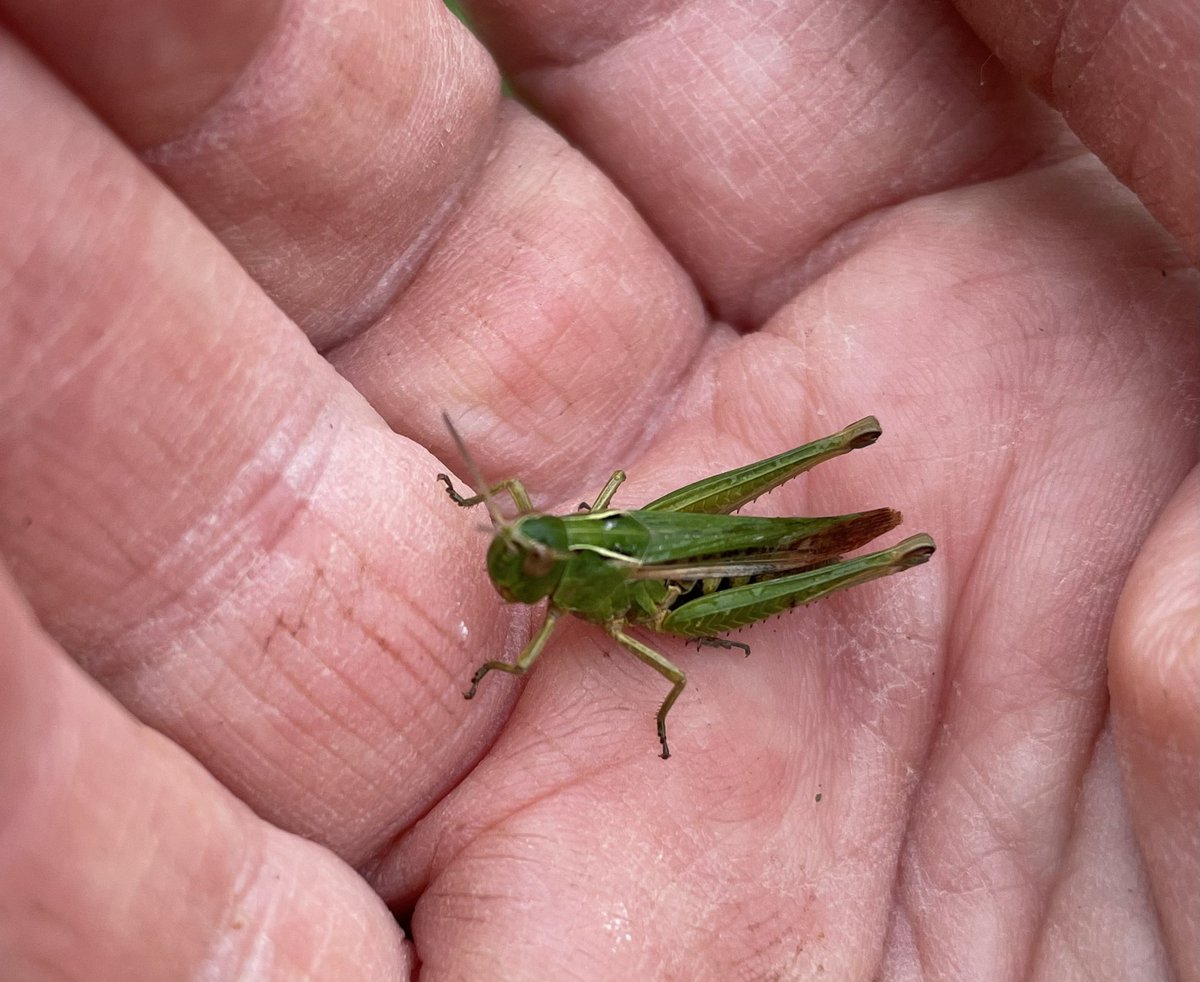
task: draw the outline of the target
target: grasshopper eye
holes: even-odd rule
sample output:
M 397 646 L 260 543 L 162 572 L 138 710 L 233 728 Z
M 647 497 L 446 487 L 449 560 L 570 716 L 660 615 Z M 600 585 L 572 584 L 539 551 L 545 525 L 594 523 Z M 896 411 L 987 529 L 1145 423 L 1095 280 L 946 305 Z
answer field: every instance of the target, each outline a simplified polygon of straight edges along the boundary
M 527 551 L 522 559 L 522 573 L 533 579 L 539 579 L 546 576 L 553 570 L 556 560 L 555 556 L 550 550 L 542 549 Z

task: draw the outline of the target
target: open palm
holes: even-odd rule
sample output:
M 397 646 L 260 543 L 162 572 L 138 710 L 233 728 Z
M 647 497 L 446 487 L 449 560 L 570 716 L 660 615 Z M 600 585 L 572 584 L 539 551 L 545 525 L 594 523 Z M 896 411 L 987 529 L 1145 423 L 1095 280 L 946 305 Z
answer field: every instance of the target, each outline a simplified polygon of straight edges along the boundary
M 1196 14 L 1163 0 L 1146 20 L 1036 22 L 1028 4 L 673 4 L 477 3 L 473 20 L 527 107 L 501 98 L 491 57 L 438 5 L 370 3 L 0 3 L 1 308 L 0 545 L 10 573 L 0 599 L 1 956 L 23 978 L 393 978 L 421 967 L 422 978 L 1156 978 L 1200 978 L 1200 861 L 1190 827 L 1200 799 L 1195 587 L 1197 336 L 1195 125 Z M 462 467 L 440 417 L 452 416 L 489 479 L 520 477 L 544 509 L 571 510 L 622 466 L 618 508 L 878 415 L 885 431 L 878 445 L 828 463 L 752 506 L 760 514 L 829 514 L 891 505 L 940 546 L 931 563 L 745 630 L 752 656 L 653 640 L 690 678 L 671 716 L 672 759 L 661 761 L 652 719 L 667 685 L 592 626 L 566 622 L 526 681 L 491 675 L 472 703 L 460 696 L 480 661 L 516 655 L 538 612 L 501 604 L 482 570 L 486 515 L 454 508 L 433 475 Z M 1156 215 L 1079 144 L 1065 121 L 1007 71 L 1046 93 Z

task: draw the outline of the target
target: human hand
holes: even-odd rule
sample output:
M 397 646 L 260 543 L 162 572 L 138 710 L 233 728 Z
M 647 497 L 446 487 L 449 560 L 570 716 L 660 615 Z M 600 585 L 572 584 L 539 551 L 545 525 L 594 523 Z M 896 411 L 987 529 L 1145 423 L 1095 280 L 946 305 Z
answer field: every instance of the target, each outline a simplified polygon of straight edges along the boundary
M 457 24 L 435 7 L 232 4 L 83 5 L 5 0 L 6 19 L 103 119 L 95 119 L 10 35 L 0 48 L 5 302 L 0 443 L 0 547 L 44 634 L 10 593 L 3 609 L 3 953 L 24 977 L 392 977 L 421 963 L 423 977 L 873 977 L 923 973 L 969 977 L 1195 977 L 1196 874 L 1185 821 L 1196 814 L 1197 685 L 1184 617 L 1194 553 L 1197 280 L 1169 237 L 945 6 L 771 8 L 511 6 L 473 12 L 515 87 L 570 141 L 498 94 L 491 64 Z M 624 505 L 878 414 L 886 432 L 878 445 L 822 467 L 759 505 L 777 515 L 895 506 L 940 544 L 932 563 L 746 631 L 751 659 L 663 643 L 691 680 L 671 719 L 674 757 L 661 762 L 652 728 L 664 683 L 585 625 L 561 631 L 525 685 L 490 677 L 471 704 L 459 695 L 480 660 L 513 654 L 529 633 L 529 612 L 502 608 L 480 569 L 486 538 L 432 478 L 453 457 L 440 411 L 454 416 L 490 477 L 520 476 L 543 505 L 571 507 L 621 465 Z M 1073 123 L 1196 256 L 1187 129 L 1196 125 L 1185 30 L 1141 42 L 1135 25 L 1068 24 L 1053 76 L 1037 65 L 1038 35 L 1013 14 L 962 7 L 1013 69 L 1070 101 Z M 1114 739 L 1109 724 L 1104 657 L 1114 629 Z M 1162 82 L 1143 74 L 1162 61 L 1178 67 Z M 411 926 L 406 942 L 377 895 Z

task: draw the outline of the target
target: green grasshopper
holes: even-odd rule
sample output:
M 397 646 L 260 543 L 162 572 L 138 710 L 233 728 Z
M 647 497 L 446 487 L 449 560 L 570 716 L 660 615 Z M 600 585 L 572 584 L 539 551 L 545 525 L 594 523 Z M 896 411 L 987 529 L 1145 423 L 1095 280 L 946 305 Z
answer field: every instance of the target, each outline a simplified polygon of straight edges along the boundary
M 591 505 L 582 504 L 578 513 L 558 516 L 536 512 L 522 483 L 512 478 L 487 487 L 457 431 L 446 415 L 442 415 L 480 493 L 466 498 L 457 492 L 447 474 L 438 474 L 453 501 L 462 508 L 485 504 L 496 532 L 487 554 L 487 570 L 497 591 L 506 601 L 533 604 L 548 597 L 546 618 L 514 663 L 488 660 L 475 672 L 465 698 L 472 699 L 483 676 L 494 670 L 522 676 L 539 657 L 561 615 L 569 613 L 602 626 L 615 640 L 673 684 L 656 716 L 663 760 L 670 757 L 665 718 L 687 684 L 685 673 L 660 653 L 625 632 L 631 625 L 713 646 L 751 650 L 745 645 L 718 636 L 845 588 L 925 563 L 936 549 L 927 534 L 916 534 L 887 549 L 847 560 L 840 557 L 900 524 L 900 513 L 886 508 L 830 517 L 754 517 L 729 514 L 817 464 L 875 442 L 882 432 L 875 417 L 864 418 L 835 434 L 772 457 L 689 484 L 636 509 L 609 509 L 610 501 L 626 475 L 616 470 Z M 519 512 L 511 521 L 501 515 L 493 496 L 506 491 Z

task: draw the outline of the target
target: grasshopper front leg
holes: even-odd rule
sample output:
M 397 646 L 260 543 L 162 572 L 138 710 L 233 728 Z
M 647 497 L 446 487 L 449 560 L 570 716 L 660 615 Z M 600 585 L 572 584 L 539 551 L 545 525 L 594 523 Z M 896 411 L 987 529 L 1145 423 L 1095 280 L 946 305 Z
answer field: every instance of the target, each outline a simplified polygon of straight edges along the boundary
M 509 494 L 520 514 L 524 515 L 533 511 L 531 501 L 521 482 L 516 479 L 506 479 L 489 488 L 486 492 L 467 497 L 460 494 L 454 487 L 448 475 L 439 472 L 435 479 L 444 483 L 450 498 L 461 507 L 472 507 L 484 502 L 490 497 L 502 491 Z
M 594 512 L 606 509 L 614 493 L 626 479 L 626 473 L 622 470 L 616 470 L 610 477 L 606 485 L 602 488 L 594 502 L 589 505 L 586 501 L 579 504 L 577 510 L 581 512 Z
M 498 670 L 518 676 L 523 675 L 536 660 L 547 642 L 561 613 L 556 608 L 550 608 L 543 623 L 536 634 L 520 653 L 515 663 L 511 664 L 503 661 L 489 661 L 480 666 L 473 676 L 469 690 L 463 694 L 465 699 L 472 699 L 482 678 L 492 670 Z
M 606 509 L 614 494 L 619 487 L 626 479 L 626 473 L 622 470 L 615 470 L 588 510 L 594 512 Z
M 686 678 L 685 673 L 658 652 L 624 633 L 619 626 L 614 625 L 609 628 L 611 636 L 629 650 L 641 661 L 654 669 L 674 684 L 661 706 L 656 716 L 658 736 L 662 747 L 661 759 L 669 759 L 670 753 L 666 733 L 666 718 L 669 711 L 686 686 Z

